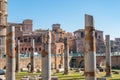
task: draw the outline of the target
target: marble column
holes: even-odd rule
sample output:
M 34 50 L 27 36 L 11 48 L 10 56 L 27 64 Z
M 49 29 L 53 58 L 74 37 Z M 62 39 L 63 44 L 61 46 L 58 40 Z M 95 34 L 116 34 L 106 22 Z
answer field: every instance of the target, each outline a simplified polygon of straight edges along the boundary
M 7 26 L 7 30 L 6 41 L 6 80 L 15 80 L 15 27 L 13 26 L 9 26 L 8 28 Z
M 34 54 L 35 44 L 35 40 L 33 39 L 31 39 L 31 57 L 30 55 L 31 61 L 31 68 L 32 69 L 29 71 L 33 73 L 35 68 L 35 61 Z
M 69 39 L 65 38 L 65 43 L 64 41 L 65 47 L 64 60 L 64 74 L 67 74 L 65 75 L 69 74 L 69 47 L 68 40 Z
M 94 27 L 93 16 L 89 15 L 86 14 L 85 17 L 85 35 L 84 42 L 85 40 L 84 47 L 84 58 L 85 70 L 85 74 L 84 72 L 85 76 L 85 80 L 96 80 L 96 51 L 95 36 L 95 31 Z
M 110 40 L 110 36 L 108 35 L 105 36 L 106 40 L 106 75 L 107 77 L 111 76 L 111 51 Z
M 42 40 L 43 44 L 42 57 L 42 80 L 51 80 L 51 33 L 48 29 L 47 35 L 45 35 L 47 34 L 43 35 L 43 42 Z
M 19 66 L 20 62 L 20 40 L 17 40 L 16 51 L 16 72 L 20 72 L 20 64 Z

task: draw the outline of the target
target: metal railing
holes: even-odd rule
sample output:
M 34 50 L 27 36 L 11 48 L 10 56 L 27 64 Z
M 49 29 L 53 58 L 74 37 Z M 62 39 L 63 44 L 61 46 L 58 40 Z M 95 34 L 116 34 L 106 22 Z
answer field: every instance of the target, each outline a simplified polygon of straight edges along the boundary
M 70 53 L 69 56 L 72 57 L 84 57 L 84 53 L 82 52 L 80 53 Z M 19 54 L 20 58 L 30 58 L 30 54 L 20 54 L 20 56 Z M 120 56 L 120 52 L 113 52 L 112 51 L 111 56 Z M 105 56 L 105 53 L 96 53 L 96 56 Z M 37 58 L 41 58 L 41 54 L 34 54 L 34 57 Z M 6 58 L 6 55 L 5 54 L 1 54 L 0 57 L 1 58 Z M 60 52 L 59 54 L 56 54 L 57 57 L 61 57 L 62 56 Z M 52 54 L 51 53 L 51 57 L 54 57 L 56 55 Z
M 71 54 L 70 55 L 70 56 L 75 57 L 83 57 L 84 55 L 84 53 L 73 53 Z M 111 56 L 120 56 L 120 52 L 113 52 L 112 51 Z M 105 53 L 96 53 L 96 56 L 105 56 Z

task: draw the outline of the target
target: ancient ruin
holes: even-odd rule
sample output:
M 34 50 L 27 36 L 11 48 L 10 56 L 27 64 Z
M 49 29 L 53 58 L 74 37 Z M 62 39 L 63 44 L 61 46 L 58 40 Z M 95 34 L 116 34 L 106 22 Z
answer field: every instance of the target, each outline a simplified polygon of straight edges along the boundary
M 84 51 L 84 57 L 85 71 L 84 69 L 85 73 L 84 71 L 85 76 L 85 80 L 96 80 L 96 51 L 95 36 L 95 31 L 94 27 L 93 16 L 89 15 L 86 14 L 85 17 L 85 36 Z

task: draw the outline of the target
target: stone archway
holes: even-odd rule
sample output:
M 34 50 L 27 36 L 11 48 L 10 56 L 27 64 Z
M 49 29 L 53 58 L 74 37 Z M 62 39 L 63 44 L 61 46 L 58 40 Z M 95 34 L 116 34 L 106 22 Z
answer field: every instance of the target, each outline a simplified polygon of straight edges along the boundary
M 84 68 L 84 60 L 81 60 L 79 63 L 79 67 L 82 68 Z

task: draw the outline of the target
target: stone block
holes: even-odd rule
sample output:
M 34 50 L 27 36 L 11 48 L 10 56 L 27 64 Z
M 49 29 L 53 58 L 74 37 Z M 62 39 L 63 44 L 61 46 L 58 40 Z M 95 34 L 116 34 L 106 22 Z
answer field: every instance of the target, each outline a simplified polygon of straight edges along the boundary
M 61 72 L 64 72 L 64 68 L 59 68 L 59 70 L 58 68 L 56 72 L 58 73 Z
M 4 75 L 0 75 L 0 80 L 6 80 Z
M 29 76 L 24 76 L 20 79 L 23 80 L 29 80 Z
M 23 72 L 27 72 L 28 70 L 28 68 L 22 68 L 21 71 Z

